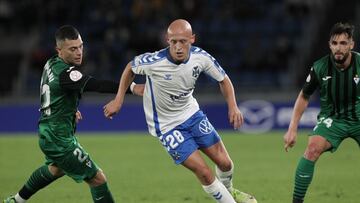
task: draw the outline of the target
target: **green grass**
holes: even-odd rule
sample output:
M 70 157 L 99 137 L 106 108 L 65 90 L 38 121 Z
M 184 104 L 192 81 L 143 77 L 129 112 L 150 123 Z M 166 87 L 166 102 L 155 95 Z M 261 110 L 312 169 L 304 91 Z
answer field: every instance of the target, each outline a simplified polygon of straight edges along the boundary
M 114 134 L 92 134 L 88 137 L 84 134 L 79 135 L 80 142 L 104 171 L 109 181 L 110 188 L 117 202 L 138 203 L 208 203 L 215 202 L 207 196 L 193 174 L 182 166 L 176 166 L 156 139 L 144 133 L 127 133 L 121 136 L 114 136 Z M 290 202 L 292 193 L 294 172 L 299 158 L 305 149 L 307 138 L 305 134 L 300 135 L 296 146 L 288 154 L 283 151 L 282 131 L 259 135 L 249 135 L 221 132 L 224 142 L 235 164 L 234 186 L 255 195 L 259 203 L 283 203 Z M 342 202 L 351 203 L 359 202 L 360 190 L 360 170 L 359 152 L 357 144 L 351 140 L 345 140 L 336 153 L 325 153 L 317 163 L 314 178 L 306 198 L 307 202 L 328 203 Z M 45 158 L 38 147 L 36 135 L 26 136 L 22 135 L 4 134 L 0 138 L 0 198 L 16 193 L 27 179 L 34 169 L 43 164 Z M 29 202 L 76 203 L 91 202 L 90 192 L 86 184 L 77 184 L 68 177 L 64 177 L 34 195 Z

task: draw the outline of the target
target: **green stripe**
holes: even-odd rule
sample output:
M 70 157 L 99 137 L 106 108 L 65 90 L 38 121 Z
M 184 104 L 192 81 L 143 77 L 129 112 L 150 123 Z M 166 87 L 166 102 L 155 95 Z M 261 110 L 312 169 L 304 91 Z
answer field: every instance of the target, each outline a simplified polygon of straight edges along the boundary
M 357 74 L 356 61 L 355 55 L 353 55 L 354 59 L 353 58 L 354 62 L 353 64 L 352 78 L 351 82 L 352 86 L 351 97 L 352 98 L 351 103 L 351 107 L 352 117 L 354 120 L 358 120 L 356 113 L 356 109 L 355 105 L 356 103 L 357 89 L 357 85 L 354 81 L 353 83 L 353 79 L 356 75 L 358 78 Z
M 346 71 L 345 75 L 344 76 L 344 102 L 343 100 L 344 108 L 344 113 L 347 118 L 348 116 L 348 108 L 349 106 L 348 99 L 349 95 L 348 97 L 349 91 L 348 85 L 349 79 L 349 73 L 350 75 L 351 71 Z
M 333 101 L 332 86 L 332 79 L 330 79 L 329 81 L 328 79 L 327 87 L 327 91 L 328 97 L 330 101 Z M 333 73 L 333 69 L 331 59 L 331 57 L 329 57 L 328 63 L 327 76 L 328 76 L 332 77 Z M 332 106 L 332 110 L 329 116 L 333 116 L 335 113 L 335 109 L 333 104 Z
M 340 83 L 340 75 L 338 71 L 337 70 L 333 71 L 335 72 L 335 85 L 333 87 L 335 94 L 335 102 L 334 100 L 335 104 L 336 116 L 338 119 L 340 115 L 340 86 L 341 86 Z

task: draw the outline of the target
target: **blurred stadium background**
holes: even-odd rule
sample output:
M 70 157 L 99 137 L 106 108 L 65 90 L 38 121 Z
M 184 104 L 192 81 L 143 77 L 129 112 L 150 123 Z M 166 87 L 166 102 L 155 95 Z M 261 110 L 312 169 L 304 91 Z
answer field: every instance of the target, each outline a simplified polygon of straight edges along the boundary
M 292 105 L 313 61 L 328 52 L 327 40 L 329 30 L 334 23 L 340 21 L 348 21 L 358 26 L 360 19 L 358 1 L 322 0 L 247 0 L 240 1 L 232 0 L 223 1 L 217 0 L 186 0 L 182 1 L 168 0 L 124 0 L 120 1 L 110 0 L 105 1 L 83 0 L 69 2 L 65 1 L 25 0 L 20 1 L 0 0 L 0 60 L 1 64 L 0 75 L 0 131 L 21 131 L 36 130 L 36 125 L 40 74 L 47 59 L 54 54 L 54 31 L 63 24 L 71 24 L 77 27 L 81 33 L 85 44 L 84 70 L 95 77 L 106 79 L 118 80 L 125 64 L 137 54 L 162 49 L 165 45 L 164 34 L 169 23 L 176 18 L 183 18 L 190 21 L 197 36 L 196 46 L 200 46 L 216 58 L 226 71 L 233 81 L 239 102 L 258 100 L 255 102 L 248 102 L 244 109 L 253 116 L 247 116 L 250 129 L 269 129 L 286 127 Z M 133 118 L 142 118 L 141 99 L 129 96 L 127 101 L 130 107 L 123 111 L 136 111 L 120 121 L 125 125 L 116 125 L 100 120 L 104 124 L 104 128 L 94 128 L 101 117 L 99 107 L 110 99 L 112 95 L 86 94 L 79 109 L 88 111 L 83 124 L 79 126 L 79 130 L 146 130 L 144 122 L 134 127 Z M 214 125 L 221 129 L 229 128 L 226 122 L 226 109 L 223 105 L 223 100 L 219 98 L 218 86 L 204 76 L 197 83 L 196 96 L 209 115 L 218 113 L 224 117 L 215 116 Z M 316 110 L 316 106 L 303 121 L 304 127 L 312 126 L 315 121 L 313 116 Z M 140 77 L 135 80 L 140 82 L 144 79 Z M 358 29 L 354 38 L 358 39 Z
M 224 139 L 235 162 L 241 166 L 238 173 L 248 175 L 234 178 L 263 202 L 283 203 L 290 199 L 294 167 L 305 145 L 306 135 L 299 140 L 299 146 L 292 155 L 283 155 L 281 137 L 289 122 L 293 104 L 313 61 L 329 52 L 327 43 L 329 30 L 334 23 L 341 21 L 360 25 L 360 2 L 355 0 L 185 0 L 106 0 L 102 1 L 90 0 L 63 1 L 43 0 L 0 0 L 0 136 L 0 166 L 1 176 L 0 199 L 6 195 L 17 190 L 33 169 L 44 161 L 36 143 L 36 136 L 39 101 L 39 85 L 41 72 L 47 59 L 54 54 L 54 32 L 62 24 L 71 24 L 78 28 L 85 44 L 84 71 L 98 78 L 118 80 L 127 62 L 140 53 L 156 51 L 166 46 L 164 36 L 168 23 L 177 18 L 184 18 L 190 22 L 197 37 L 195 45 L 204 49 L 217 59 L 233 81 L 241 109 L 247 121 L 242 129 L 245 133 L 225 133 Z M 147 146 L 157 139 L 136 136 L 132 138 L 128 131 L 136 131 L 147 135 L 141 97 L 128 96 L 124 108 L 114 120 L 108 121 L 102 116 L 102 106 L 114 96 L 85 93 L 79 108 L 84 117 L 77 129 L 85 135 L 95 131 L 94 136 L 82 136 L 83 145 L 108 172 L 116 195 L 129 202 L 211 202 L 196 185 L 195 179 L 179 167 L 175 167 L 159 146 L 143 151 L 129 162 L 129 157 L 134 155 L 131 146 L 141 143 Z M 360 177 L 353 169 L 356 163 L 355 145 L 347 143 L 334 158 L 325 158 L 320 172 L 324 174 L 312 188 L 313 198 L 324 202 L 357 202 L 359 184 L 353 182 Z M 218 130 L 231 130 L 227 118 L 227 109 L 216 84 L 202 76 L 198 82 L 195 95 L 204 111 Z M 37 196 L 34 202 L 46 202 L 52 191 L 58 191 L 56 198 L 70 198 L 60 202 L 89 202 L 89 196 L 69 179 L 65 187 L 47 189 L 42 196 Z M 175 188 L 177 197 L 162 196 L 163 190 L 175 187 L 170 182 L 159 190 L 150 184 L 165 184 L 167 180 L 161 179 L 168 170 L 174 170 L 174 182 L 196 191 L 192 197 L 186 197 L 186 192 Z M 305 113 L 300 127 L 309 129 L 314 126 L 318 107 L 317 98 L 315 94 L 310 107 Z M 159 175 L 145 181 L 140 189 L 149 193 L 135 194 L 136 198 L 126 192 L 138 187 L 135 181 L 148 178 L 147 167 Z M 166 165 L 151 165 L 149 152 L 158 153 L 160 157 L 153 162 Z M 133 174 L 129 183 L 128 170 L 144 174 L 137 177 Z M 116 132 L 101 139 L 99 135 L 109 131 Z M 71 191 L 78 191 L 79 199 L 72 199 Z M 355 39 L 358 43 L 360 27 L 356 27 Z M 345 176 L 337 177 L 340 171 L 348 171 Z M 122 149 L 120 158 L 114 149 Z M 326 170 L 325 166 L 333 167 L 334 172 Z M 19 161 L 29 167 L 18 167 Z M 142 82 L 144 78 L 138 77 L 135 81 Z M 260 135 L 246 137 L 249 133 Z M 112 159 L 125 161 L 113 163 Z M 333 186 L 324 190 L 323 185 Z M 264 155 L 263 149 L 269 150 Z

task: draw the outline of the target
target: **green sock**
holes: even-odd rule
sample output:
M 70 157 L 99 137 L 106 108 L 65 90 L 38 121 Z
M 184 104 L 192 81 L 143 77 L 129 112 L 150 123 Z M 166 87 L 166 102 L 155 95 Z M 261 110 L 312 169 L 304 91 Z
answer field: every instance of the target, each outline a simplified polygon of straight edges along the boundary
M 114 200 L 110 191 L 106 183 L 103 184 L 95 187 L 91 187 L 91 192 L 94 203 L 113 203 L 114 201 Z
M 311 183 L 314 171 L 315 162 L 308 160 L 303 157 L 302 157 L 299 162 L 297 168 L 295 176 L 295 186 L 293 196 L 294 199 L 303 200 L 304 198 L 309 185 Z
M 39 190 L 50 184 L 52 182 L 58 178 L 54 176 L 50 173 L 50 172 L 47 165 L 44 165 L 34 171 L 30 177 L 21 191 L 20 191 L 25 198 L 28 199 L 28 198 Z

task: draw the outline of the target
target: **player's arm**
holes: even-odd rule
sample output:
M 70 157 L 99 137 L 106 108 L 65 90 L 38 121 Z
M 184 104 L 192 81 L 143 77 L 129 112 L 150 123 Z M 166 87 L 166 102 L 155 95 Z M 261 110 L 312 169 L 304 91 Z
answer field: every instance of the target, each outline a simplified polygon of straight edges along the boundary
M 234 88 L 230 79 L 226 74 L 225 72 L 216 60 L 209 54 L 207 54 L 203 56 L 203 70 L 206 74 L 206 75 L 215 80 L 219 82 L 220 89 L 227 103 L 228 107 L 228 116 L 230 124 L 236 129 L 240 128 L 240 127 L 243 123 L 243 116 L 238 107 L 237 104 L 235 96 Z
M 288 149 L 294 146 L 296 142 L 298 125 L 303 114 L 309 103 L 309 99 L 310 97 L 318 87 L 319 83 L 315 73 L 314 68 L 311 68 L 310 73 L 307 78 L 302 90 L 300 92 L 296 100 L 288 130 L 287 131 L 284 136 L 284 141 L 285 145 L 284 148 L 287 153 Z
M 131 69 L 131 65 L 132 64 L 128 63 L 122 74 L 119 84 L 117 93 L 115 98 L 107 104 L 104 107 L 104 116 L 111 119 L 114 114 L 118 113 L 123 103 L 126 90 L 130 85 L 132 82 L 135 76 Z
M 234 89 L 232 83 L 230 79 L 226 74 L 224 78 L 220 83 L 219 81 L 220 89 L 227 103 L 228 107 L 228 114 L 229 120 L 234 129 L 238 129 L 242 124 L 244 119 L 243 120 L 243 116 L 239 109 L 236 101 Z
M 90 78 L 84 87 L 84 92 L 88 91 L 92 92 L 107 93 L 111 93 L 116 94 L 118 91 L 119 83 L 117 82 L 112 81 L 108 80 L 99 80 L 94 78 Z M 131 94 L 132 93 L 130 88 L 129 87 L 126 91 L 127 94 Z M 135 86 L 135 83 L 134 84 Z
M 291 119 L 288 130 L 284 136 L 284 140 L 285 146 L 284 146 L 286 153 L 288 150 L 288 149 L 294 146 L 296 142 L 298 125 L 303 114 L 308 105 L 309 101 L 309 98 L 305 96 L 302 90 L 301 90 L 296 100 L 293 111 Z
M 73 67 L 63 71 L 60 75 L 60 86 L 65 89 L 82 91 L 82 89 L 85 93 L 87 91 L 91 92 L 108 93 L 114 93 L 114 94 L 118 92 L 119 83 L 113 81 L 107 80 L 101 80 L 91 77 L 87 75 L 84 75 L 78 67 Z M 132 83 L 132 88 L 128 88 L 125 92 L 129 94 L 133 93 L 137 95 L 142 96 L 143 92 L 143 86 L 145 85 L 138 85 L 134 83 L 133 85 Z

